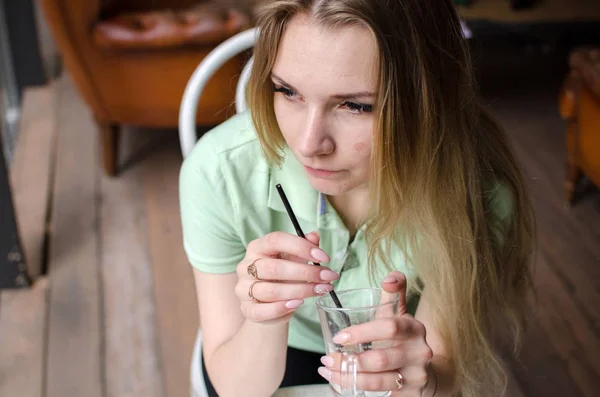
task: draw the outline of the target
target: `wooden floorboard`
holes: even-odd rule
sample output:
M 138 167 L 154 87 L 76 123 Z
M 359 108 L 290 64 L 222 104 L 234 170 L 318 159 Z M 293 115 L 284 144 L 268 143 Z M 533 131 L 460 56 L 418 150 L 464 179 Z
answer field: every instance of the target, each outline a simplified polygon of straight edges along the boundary
M 101 298 L 98 256 L 99 252 L 98 241 L 99 237 L 97 205 L 99 184 L 95 127 L 90 114 L 68 79 L 63 77 L 60 86 L 59 135 L 54 195 L 52 213 L 49 264 L 50 295 L 49 300 L 49 339 L 47 365 L 47 397 L 85 396 L 90 397 L 104 397 L 103 368 L 103 324 L 101 320 Z
M 47 318 L 47 300 L 48 284 L 46 278 L 41 278 L 29 289 L 0 291 L 0 342 L 1 346 L 0 357 L 0 396 L 37 397 L 44 397 L 44 388 Z
M 552 346 L 544 329 L 538 324 L 534 324 L 529 329 L 524 339 L 519 362 L 513 362 L 513 372 L 520 385 L 524 395 L 528 397 L 544 397 L 548 396 L 583 397 L 583 393 L 579 392 L 576 383 L 567 373 L 567 363 L 563 360 Z
M 45 264 L 43 263 L 46 238 L 48 207 L 50 202 L 52 178 L 54 169 L 57 122 L 58 118 L 58 85 L 55 81 L 46 86 L 30 88 L 24 91 L 20 126 L 18 138 L 10 171 L 11 185 L 21 240 L 29 275 L 35 279 L 43 272 Z
M 146 210 L 143 189 L 140 177 L 142 164 L 136 164 L 120 173 L 115 179 L 101 175 L 101 211 L 100 216 L 101 238 L 101 269 L 102 273 L 106 337 L 105 350 L 106 396 L 111 397 L 160 397 L 165 395 L 159 354 L 155 304 L 153 290 L 154 286 L 148 250 Z M 137 149 L 145 140 L 143 134 L 124 133 L 120 148 L 123 157 L 128 158 L 135 154 Z
M 598 357 L 598 352 L 600 345 L 590 326 L 584 318 L 581 312 L 567 290 L 562 288 L 559 277 L 546 264 L 546 259 L 542 255 L 538 261 L 539 269 L 537 278 L 540 291 L 540 310 L 539 314 L 541 326 L 546 330 L 552 345 L 559 355 L 567 364 L 567 372 L 576 383 L 584 396 L 593 396 L 598 389 L 593 387 L 594 383 L 599 387 L 600 376 L 595 372 L 594 368 L 600 368 Z
M 144 159 L 143 177 L 148 218 L 148 238 L 155 288 L 155 299 L 157 307 L 162 363 L 165 381 L 166 397 L 184 396 L 189 394 L 190 378 L 190 361 L 198 325 L 198 318 L 192 270 L 183 251 L 178 196 L 178 175 L 181 162 L 181 158 L 175 133 L 171 130 L 164 138 L 163 143 L 148 158 Z

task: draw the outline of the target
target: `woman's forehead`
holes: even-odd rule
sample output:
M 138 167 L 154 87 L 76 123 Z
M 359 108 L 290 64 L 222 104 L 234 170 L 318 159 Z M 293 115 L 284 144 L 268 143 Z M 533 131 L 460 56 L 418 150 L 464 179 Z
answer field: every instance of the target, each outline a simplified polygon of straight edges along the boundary
M 377 64 L 377 47 L 373 36 L 369 30 L 360 26 L 350 26 L 335 28 L 322 27 L 304 15 L 300 15 L 293 18 L 288 24 L 279 44 L 273 72 L 291 84 L 303 82 L 326 89 L 341 85 L 351 85 L 355 89 L 367 91 L 371 91 L 375 88 Z

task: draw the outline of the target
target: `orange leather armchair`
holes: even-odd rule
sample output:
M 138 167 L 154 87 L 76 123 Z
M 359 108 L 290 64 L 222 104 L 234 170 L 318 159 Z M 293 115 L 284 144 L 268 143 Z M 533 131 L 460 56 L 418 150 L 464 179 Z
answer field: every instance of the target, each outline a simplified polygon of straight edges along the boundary
M 231 1 L 225 6 L 219 1 L 175 0 L 39 0 L 51 31 L 76 86 L 93 113 L 99 127 L 105 172 L 110 176 L 116 173 L 120 125 L 125 124 L 148 127 L 177 127 L 180 102 L 187 82 L 196 67 L 214 47 L 229 37 L 250 27 L 249 15 L 240 7 L 233 7 Z M 230 115 L 228 110 L 234 101 L 236 83 L 246 58 L 240 57 L 229 62 L 218 71 L 209 82 L 199 104 L 197 124 L 207 126 L 218 124 Z
M 565 187 L 565 196 L 566 202 L 569 206 L 575 201 L 579 183 L 583 176 L 587 176 L 595 185 L 600 186 L 600 48 L 578 48 L 571 53 L 569 59 L 570 71 L 565 80 L 559 98 L 559 107 L 561 116 L 567 121 L 566 138 L 567 157 Z

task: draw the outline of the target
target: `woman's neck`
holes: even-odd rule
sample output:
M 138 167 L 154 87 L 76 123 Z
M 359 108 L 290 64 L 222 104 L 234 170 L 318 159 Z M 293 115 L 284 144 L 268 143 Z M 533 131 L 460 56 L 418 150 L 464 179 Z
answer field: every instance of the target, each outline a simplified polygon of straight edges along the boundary
M 368 199 L 369 193 L 367 188 L 362 188 L 358 189 L 355 189 L 343 195 L 331 196 L 327 196 L 329 202 L 335 209 L 349 231 L 351 236 L 354 236 L 359 227 L 364 223 L 368 214 Z

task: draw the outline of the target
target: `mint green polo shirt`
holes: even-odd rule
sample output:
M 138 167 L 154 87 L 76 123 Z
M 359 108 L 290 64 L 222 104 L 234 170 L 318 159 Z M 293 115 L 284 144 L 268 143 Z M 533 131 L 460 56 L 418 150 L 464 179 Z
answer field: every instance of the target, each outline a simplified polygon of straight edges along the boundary
M 320 236 L 320 246 L 331 258 L 330 262 L 321 264 L 339 273 L 341 278 L 333 283 L 335 289 L 340 290 L 373 286 L 367 268 L 367 248 L 363 228 L 358 229 L 352 242 L 349 231 L 333 207 L 309 184 L 302 166 L 288 150 L 281 166 L 271 166 L 263 156 L 249 113 L 242 113 L 231 118 L 204 135 L 184 162 L 180 174 L 180 203 L 184 248 L 191 265 L 202 272 L 219 274 L 235 273 L 237 265 L 244 258 L 246 246 L 252 241 L 274 231 L 296 234 L 275 187 L 278 183 L 282 185 L 305 234 L 318 229 Z M 295 348 L 325 354 L 325 348 L 314 298 L 309 298 L 295 313 L 290 322 L 288 345 Z M 408 264 L 400 251 L 391 254 L 395 269 L 403 272 L 409 280 L 414 280 L 416 273 Z M 377 284 L 387 273 L 381 263 L 376 263 Z M 503 199 L 496 205 L 505 217 L 509 208 Z M 414 314 L 418 296 L 409 309 Z

